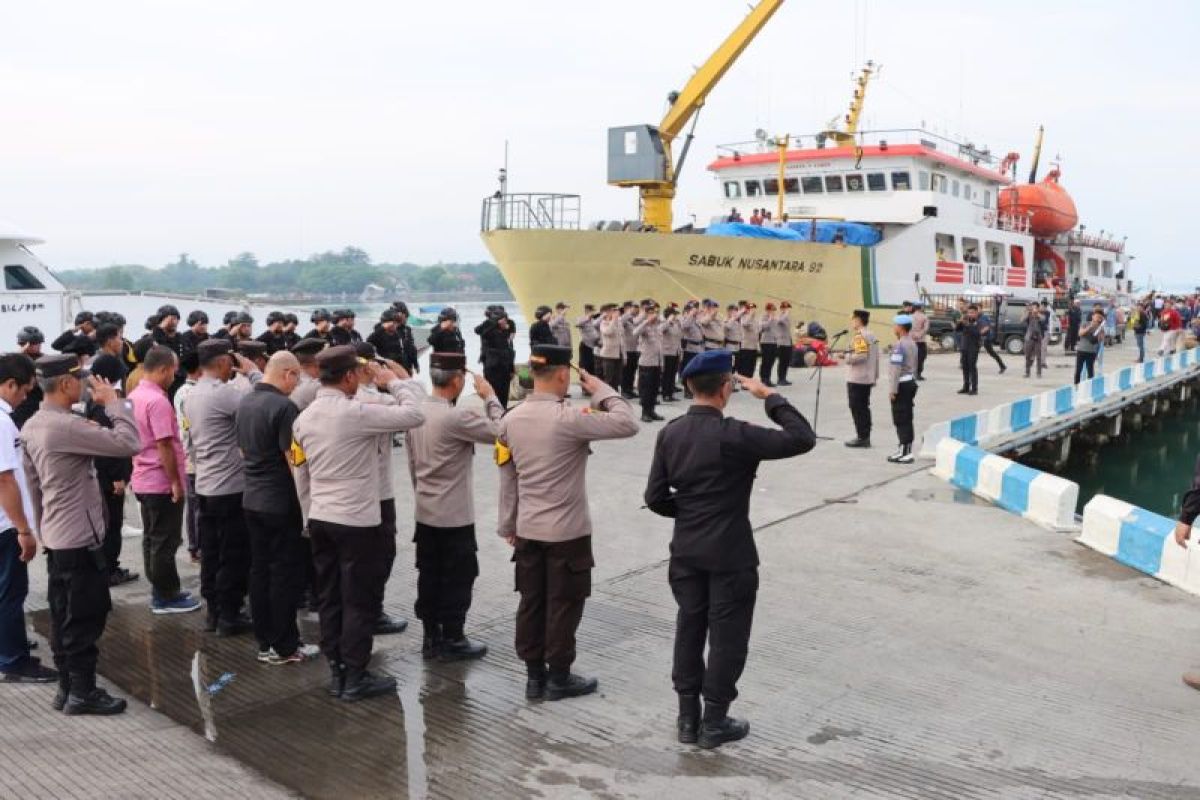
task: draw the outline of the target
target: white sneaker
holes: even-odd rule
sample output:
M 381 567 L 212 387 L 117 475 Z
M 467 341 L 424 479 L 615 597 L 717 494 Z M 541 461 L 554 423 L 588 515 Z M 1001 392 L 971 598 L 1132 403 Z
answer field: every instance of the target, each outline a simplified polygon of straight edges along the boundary
M 276 655 L 272 647 L 265 650 L 259 650 L 257 654 L 257 661 L 261 663 L 269 663 L 270 661 Z
M 895 463 L 907 464 L 914 463 L 915 457 L 911 452 L 901 454 L 895 459 Z

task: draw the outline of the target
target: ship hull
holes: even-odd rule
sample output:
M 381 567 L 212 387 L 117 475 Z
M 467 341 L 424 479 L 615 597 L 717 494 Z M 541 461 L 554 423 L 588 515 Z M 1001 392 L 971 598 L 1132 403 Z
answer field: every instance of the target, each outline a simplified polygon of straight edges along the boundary
M 724 305 L 744 299 L 754 301 L 762 308 L 767 302 L 791 301 L 793 321 L 816 321 L 833 330 L 843 327 L 853 309 L 875 307 L 872 252 L 870 248 L 815 243 L 697 235 L 602 231 L 526 230 L 491 230 L 481 235 L 527 319 L 537 306 L 564 301 L 579 313 L 585 303 L 599 304 L 653 298 L 661 302 L 711 298 Z M 872 322 L 887 328 L 883 320 Z

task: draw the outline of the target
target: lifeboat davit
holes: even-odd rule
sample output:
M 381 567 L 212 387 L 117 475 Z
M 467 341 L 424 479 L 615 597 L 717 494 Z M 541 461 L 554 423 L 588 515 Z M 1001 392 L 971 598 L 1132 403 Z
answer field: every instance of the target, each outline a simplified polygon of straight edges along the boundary
M 1076 206 L 1070 196 L 1057 181 L 1061 173 L 1055 168 L 1041 182 L 1005 187 L 999 191 L 998 211 L 1003 214 L 1010 214 L 1019 218 L 1029 217 L 1031 235 L 1040 238 L 1049 238 L 1074 229 L 1078 221 Z

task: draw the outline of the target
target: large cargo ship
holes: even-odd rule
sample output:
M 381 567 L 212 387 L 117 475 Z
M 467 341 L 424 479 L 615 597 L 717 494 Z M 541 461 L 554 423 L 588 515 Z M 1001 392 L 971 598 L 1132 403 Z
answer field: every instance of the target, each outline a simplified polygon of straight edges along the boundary
M 609 184 L 640 189 L 641 219 L 583 223 L 579 195 L 509 193 L 505 187 L 483 201 L 481 236 L 526 314 L 539 305 L 564 300 L 574 305 L 655 297 L 659 301 L 709 297 L 719 300 L 791 301 L 795 318 L 840 327 L 853 308 L 889 309 L 908 299 L 970 295 L 1063 296 L 1074 292 L 1123 293 L 1131 290 L 1125 241 L 1108 234 L 1089 234 L 1081 224 L 1056 166 L 1037 181 L 1041 134 L 1026 184 L 1017 182 L 1018 153 L 997 157 L 989 149 L 920 129 L 858 130 L 869 83 L 880 68 L 869 62 L 857 77 L 848 113 L 841 121 L 813 134 L 772 137 L 760 129 L 750 141 L 723 145 L 708 166 L 715 182 L 711 215 L 676 228 L 671 209 L 677 173 L 686 155 L 690 131 L 676 163 L 671 149 L 714 86 L 783 2 L 762 0 L 680 92 L 669 95 L 670 107 L 661 124 L 614 128 L 609 131 Z

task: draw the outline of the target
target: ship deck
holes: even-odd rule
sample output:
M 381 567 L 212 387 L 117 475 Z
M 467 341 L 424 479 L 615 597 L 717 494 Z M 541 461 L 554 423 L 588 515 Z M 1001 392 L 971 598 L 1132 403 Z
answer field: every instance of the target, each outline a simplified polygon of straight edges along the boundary
M 102 644 L 102 675 L 133 703 L 124 718 L 70 719 L 48 709 L 53 687 L 0 686 L 0 742 L 8 756 L 0 777 L 0 796 L 15 797 L 557 797 L 812 797 L 1007 798 L 1082 797 L 1200 798 L 1200 765 L 1194 755 L 1200 695 L 1182 685 L 1178 674 L 1200 660 L 1200 601 L 998 509 L 975 501 L 928 474 L 928 463 L 899 467 L 884 462 L 893 440 L 883 389 L 875 390 L 875 449 L 855 452 L 841 446 L 851 429 L 840 367 L 823 375 L 819 432 L 834 437 L 803 458 L 761 467 L 752 512 L 762 559 L 760 594 L 750 655 L 735 712 L 751 719 L 751 737 L 709 753 L 674 743 L 670 661 L 674 608 L 665 576 L 669 522 L 638 508 L 657 426 L 646 426 L 634 440 L 597 444 L 589 471 L 598 569 L 579 639 L 578 670 L 600 677 L 600 694 L 574 701 L 529 704 L 523 698 L 523 668 L 512 652 L 514 597 L 507 547 L 492 535 L 497 480 L 487 452 L 475 455 L 481 570 L 468 630 L 493 648 L 486 659 L 468 665 L 426 664 L 419 655 L 419 630 L 375 641 L 379 665 L 401 679 L 399 696 L 348 706 L 324 696 L 324 663 L 277 669 L 256 663 L 251 639 L 218 640 L 201 632 L 201 614 L 156 618 L 148 613 L 145 581 L 114 591 L 116 609 Z M 985 359 L 979 397 L 957 396 L 957 358 L 934 354 L 917 398 L 918 431 L 939 420 L 1069 382 L 1069 361 L 1059 354 L 1043 380 L 1025 381 L 1013 362 L 1004 377 Z M 412 548 L 402 521 L 399 558 L 386 596 L 389 611 L 410 616 L 415 593 Z M 190 672 L 199 652 L 205 683 L 231 672 L 234 680 L 211 697 L 213 743 L 207 742 Z M 786 393 L 811 420 L 816 384 L 799 370 Z M 412 519 L 403 450 L 396 450 L 399 519 Z M 44 635 L 45 562 L 38 561 L 30 606 Z M 761 421 L 761 405 L 739 394 L 730 413 Z M 1131 360 L 1132 343 L 1107 353 L 1107 369 Z M 197 573 L 184 554 L 179 563 L 187 588 L 196 591 Z M 126 563 L 137 569 L 139 541 L 125 540 Z M 306 618 L 302 629 L 314 639 L 315 619 Z

